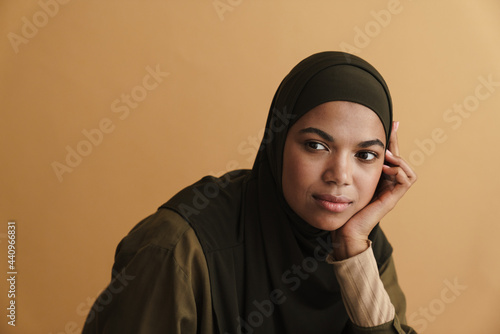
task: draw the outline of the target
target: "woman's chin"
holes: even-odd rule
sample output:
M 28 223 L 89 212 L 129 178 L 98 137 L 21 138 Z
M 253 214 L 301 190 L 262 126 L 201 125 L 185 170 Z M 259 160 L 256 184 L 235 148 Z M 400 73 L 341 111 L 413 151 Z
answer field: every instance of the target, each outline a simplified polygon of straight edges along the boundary
M 337 219 L 328 218 L 330 219 L 314 220 L 306 220 L 306 222 L 310 225 L 316 228 L 326 231 L 334 231 L 344 226 L 348 219 L 340 219 L 340 217 L 335 218 Z

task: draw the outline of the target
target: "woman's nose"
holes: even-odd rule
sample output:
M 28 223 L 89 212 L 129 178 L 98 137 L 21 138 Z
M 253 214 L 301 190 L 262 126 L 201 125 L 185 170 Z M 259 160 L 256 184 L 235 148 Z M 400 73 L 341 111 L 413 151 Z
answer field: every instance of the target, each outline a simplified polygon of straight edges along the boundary
M 347 153 L 338 153 L 331 156 L 326 165 L 323 175 L 323 181 L 328 183 L 332 183 L 338 186 L 343 186 L 352 184 L 352 163 Z

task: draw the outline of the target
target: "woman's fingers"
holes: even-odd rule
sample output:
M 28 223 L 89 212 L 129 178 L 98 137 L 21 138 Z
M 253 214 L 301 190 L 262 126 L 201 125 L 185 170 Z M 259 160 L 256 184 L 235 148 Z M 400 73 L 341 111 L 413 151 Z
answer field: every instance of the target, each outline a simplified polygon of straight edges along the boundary
M 413 170 L 408 164 L 405 160 L 400 157 L 394 155 L 393 156 L 389 150 L 386 155 L 386 161 L 392 166 L 389 166 L 385 165 L 391 169 L 387 169 L 385 166 L 383 170 L 385 174 L 392 175 L 396 175 L 397 173 L 395 172 L 397 167 L 401 168 L 403 173 L 407 176 L 411 183 L 412 184 L 416 181 L 417 177 L 416 173 Z
M 377 197 L 381 202 L 386 204 L 389 208 L 389 210 L 393 208 L 399 200 L 413 184 L 416 180 L 416 174 L 406 162 L 400 157 L 393 155 L 388 151 L 386 155 L 386 163 L 383 167 L 384 180 L 382 185 L 380 193 Z
M 398 142 L 397 133 L 399 126 L 399 122 L 393 122 L 392 127 L 391 136 L 390 136 L 388 148 L 394 155 L 399 156 L 399 147 Z

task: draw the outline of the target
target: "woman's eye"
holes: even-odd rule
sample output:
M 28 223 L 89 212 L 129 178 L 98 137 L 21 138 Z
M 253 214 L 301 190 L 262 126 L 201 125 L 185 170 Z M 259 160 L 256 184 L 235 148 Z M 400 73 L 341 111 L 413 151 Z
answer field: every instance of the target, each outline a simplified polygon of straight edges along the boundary
M 363 160 L 367 161 L 371 161 L 377 158 L 377 154 L 373 152 L 370 152 L 366 151 L 364 152 L 360 152 L 356 154 L 357 157 Z
M 327 148 L 322 144 L 318 142 L 307 142 L 306 145 L 309 149 L 317 151 L 322 150 L 327 150 Z

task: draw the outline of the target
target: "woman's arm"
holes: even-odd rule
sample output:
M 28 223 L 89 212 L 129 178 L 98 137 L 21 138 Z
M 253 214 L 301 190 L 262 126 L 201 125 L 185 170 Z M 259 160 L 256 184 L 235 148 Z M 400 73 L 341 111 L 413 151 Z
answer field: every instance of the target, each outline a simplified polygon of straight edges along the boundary
M 412 334 L 416 333 L 413 329 L 407 326 L 405 317 L 406 305 L 404 294 L 399 286 L 392 256 L 380 267 L 380 274 L 371 246 L 367 250 L 351 258 L 341 261 L 326 260 L 333 265 L 341 290 L 342 298 L 348 314 L 350 321 L 343 333 L 348 334 L 378 333 L 382 334 L 403 333 Z

